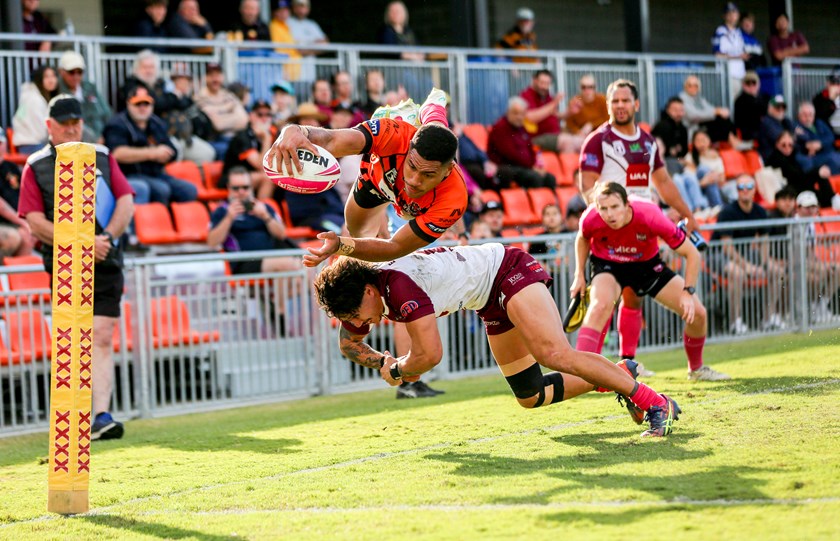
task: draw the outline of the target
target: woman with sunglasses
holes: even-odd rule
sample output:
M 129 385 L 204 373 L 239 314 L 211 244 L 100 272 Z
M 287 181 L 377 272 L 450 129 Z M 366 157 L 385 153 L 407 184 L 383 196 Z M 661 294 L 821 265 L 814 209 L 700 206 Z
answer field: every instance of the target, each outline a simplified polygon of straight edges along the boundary
M 832 206 L 832 199 L 836 197 L 840 205 L 840 197 L 835 194 L 829 180 L 831 173 L 829 167 L 825 165 L 806 171 L 802 169 L 795 156 L 793 135 L 788 131 L 783 131 L 776 140 L 774 149 L 766 161 L 766 166 L 780 168 L 783 176 L 791 187 L 798 193 L 808 190 L 813 191 L 817 196 L 821 208 L 827 208 Z

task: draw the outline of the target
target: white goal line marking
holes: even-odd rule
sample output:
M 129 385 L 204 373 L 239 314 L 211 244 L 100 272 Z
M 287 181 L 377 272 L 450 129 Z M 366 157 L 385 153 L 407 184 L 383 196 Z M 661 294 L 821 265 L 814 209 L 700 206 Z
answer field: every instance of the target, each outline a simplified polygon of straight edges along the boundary
M 626 414 L 618 414 L 574 422 L 490 436 L 459 441 L 453 441 L 388 453 L 382 453 L 335 463 L 261 477 L 189 488 L 178 491 L 135 498 L 107 506 L 91 510 L 81 516 L 105 515 L 117 508 L 138 503 L 176 497 L 193 493 L 240 485 L 274 480 L 352 466 L 369 462 L 417 454 L 458 445 L 470 445 L 489 442 L 547 431 L 556 431 L 583 426 L 599 422 L 626 419 Z M 612 505 L 702 505 L 747 505 L 778 502 L 777 505 L 785 505 L 786 501 L 792 503 L 807 502 L 818 503 L 823 500 L 760 500 L 680 500 L 641 502 L 603 502 L 603 506 Z M 778 387 L 697 402 L 692 405 L 698 406 L 721 402 L 737 398 L 781 392 L 787 392 L 831 386 L 840 383 L 840 377 L 830 380 L 796 385 L 788 387 Z M 0 530 L 14 525 L 58 519 L 63 517 L 50 514 L 26 520 L 1 524 Z M 716 503 L 726 501 L 747 503 Z M 584 502 L 567 505 L 586 505 Z M 536 507 L 541 507 L 535 504 L 524 504 Z M 476 509 L 486 507 L 479 505 Z M 828 500 L 835 501 L 835 497 Z

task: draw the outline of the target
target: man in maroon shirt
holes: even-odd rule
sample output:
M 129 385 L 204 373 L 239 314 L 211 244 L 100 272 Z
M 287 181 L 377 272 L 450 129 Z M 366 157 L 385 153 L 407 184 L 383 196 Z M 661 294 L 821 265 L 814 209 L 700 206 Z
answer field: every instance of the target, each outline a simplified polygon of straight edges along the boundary
M 582 105 L 579 100 L 571 100 L 567 110 L 561 113 L 558 108 L 564 97 L 562 94 L 550 95 L 550 89 L 554 78 L 551 72 L 547 70 L 539 70 L 533 76 L 531 85 L 519 95 L 528 103 L 528 109 L 525 116 L 526 128 L 534 137 L 533 142 L 542 149 L 554 152 L 579 152 L 584 136 L 562 133 L 560 121 L 571 115 L 575 115 L 580 112 Z
M 532 138 L 526 130 L 524 125 L 528 104 L 523 98 L 516 96 L 509 99 L 506 115 L 502 117 L 494 124 L 489 133 L 487 153 L 489 159 L 498 165 L 497 174 L 504 188 L 512 180 L 520 186 L 528 188 L 537 187 L 554 187 L 556 183 L 555 177 L 541 168 L 532 145 Z
M 789 19 L 786 13 L 780 13 L 775 20 L 775 32 L 768 40 L 768 47 L 773 65 L 781 65 L 785 58 L 802 56 L 807 55 L 810 51 L 810 47 L 806 39 L 802 33 L 797 31 L 790 31 L 789 24 Z
M 93 334 L 92 361 L 93 365 L 92 408 L 95 417 L 91 432 L 91 440 L 121 438 L 124 426 L 113 419 L 108 411 L 112 395 L 114 368 L 112 355 L 114 327 L 119 317 L 124 281 L 121 237 L 132 218 L 134 209 L 133 198 L 134 192 L 106 147 L 96 144 L 97 200 L 94 276 Z M 26 219 L 34 236 L 41 242 L 45 270 L 52 276 L 54 224 L 54 177 L 56 157 L 55 145 L 82 141 L 83 123 L 80 102 L 71 96 L 64 93 L 51 100 L 47 127 L 51 144 L 29 156 L 23 171 L 18 211 L 20 216 Z

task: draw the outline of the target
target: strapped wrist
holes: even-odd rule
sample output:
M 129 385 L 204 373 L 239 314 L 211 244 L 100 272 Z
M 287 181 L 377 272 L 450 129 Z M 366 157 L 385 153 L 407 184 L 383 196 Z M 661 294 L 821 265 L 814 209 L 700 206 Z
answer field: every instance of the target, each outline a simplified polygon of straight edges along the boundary
M 336 252 L 342 255 L 348 256 L 352 254 L 355 250 L 355 240 L 350 237 L 344 237 L 338 236 L 338 246 Z

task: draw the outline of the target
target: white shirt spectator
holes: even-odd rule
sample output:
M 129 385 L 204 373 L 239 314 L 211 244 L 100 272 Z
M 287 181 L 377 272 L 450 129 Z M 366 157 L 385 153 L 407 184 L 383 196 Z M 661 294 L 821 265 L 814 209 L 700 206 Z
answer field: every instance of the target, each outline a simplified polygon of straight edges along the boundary
M 728 66 L 730 78 L 739 80 L 743 79 L 745 72 L 745 65 L 742 56 L 745 52 L 745 46 L 742 32 L 740 28 L 736 27 L 731 29 L 724 25 L 720 25 L 716 30 L 712 41 L 714 53 L 728 56 Z
M 303 47 L 327 40 L 326 36 L 317 22 L 308 18 L 300 19 L 293 16 L 288 18 L 287 25 L 297 46 Z M 299 80 L 307 82 L 316 80 L 315 60 L 313 56 L 304 56 L 301 60 L 301 72 Z

